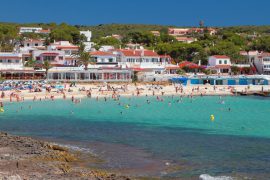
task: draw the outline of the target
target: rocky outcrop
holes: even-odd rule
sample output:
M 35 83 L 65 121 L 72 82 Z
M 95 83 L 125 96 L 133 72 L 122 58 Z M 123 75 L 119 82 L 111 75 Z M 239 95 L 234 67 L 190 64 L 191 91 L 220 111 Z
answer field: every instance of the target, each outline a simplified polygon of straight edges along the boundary
M 128 180 L 129 178 L 123 176 L 119 176 L 99 170 L 94 171 L 83 165 L 90 162 L 83 162 L 89 160 L 80 157 L 80 153 L 72 151 L 64 147 L 51 143 L 33 139 L 28 137 L 23 137 L 10 135 L 6 133 L 0 133 L 0 180 L 11 180 L 34 179 L 72 179 L 115 180 Z

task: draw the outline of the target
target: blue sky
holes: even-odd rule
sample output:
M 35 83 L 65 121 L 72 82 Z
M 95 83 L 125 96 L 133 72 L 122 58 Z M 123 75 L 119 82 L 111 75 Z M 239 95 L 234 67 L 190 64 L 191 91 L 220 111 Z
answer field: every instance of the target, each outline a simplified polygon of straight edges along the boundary
M 251 25 L 270 25 L 270 16 L 269 14 L 270 0 L 7 0 L 1 2 L 0 22 L 20 22 L 18 23 L 42 22 L 46 23 L 53 22 L 59 23 L 64 22 L 71 24 L 91 25 L 117 23 L 134 24 L 159 24 L 166 25 L 189 26 L 197 26 L 199 21 L 200 20 L 204 20 L 206 25 L 211 26 Z

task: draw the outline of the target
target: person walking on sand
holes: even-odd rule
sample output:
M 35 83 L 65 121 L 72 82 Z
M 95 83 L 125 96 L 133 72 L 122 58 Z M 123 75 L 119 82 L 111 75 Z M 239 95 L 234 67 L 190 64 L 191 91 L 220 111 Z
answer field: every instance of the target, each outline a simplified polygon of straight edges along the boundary
M 5 98 L 5 94 L 2 90 L 1 97 L 2 99 Z

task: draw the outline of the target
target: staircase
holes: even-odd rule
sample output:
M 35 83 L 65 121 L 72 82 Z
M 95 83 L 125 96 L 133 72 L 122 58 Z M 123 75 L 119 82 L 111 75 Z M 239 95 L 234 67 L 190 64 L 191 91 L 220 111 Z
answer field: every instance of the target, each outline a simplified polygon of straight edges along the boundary
M 259 74 L 259 72 L 254 62 L 252 62 L 251 65 L 252 69 L 254 67 L 256 71 L 255 74 Z

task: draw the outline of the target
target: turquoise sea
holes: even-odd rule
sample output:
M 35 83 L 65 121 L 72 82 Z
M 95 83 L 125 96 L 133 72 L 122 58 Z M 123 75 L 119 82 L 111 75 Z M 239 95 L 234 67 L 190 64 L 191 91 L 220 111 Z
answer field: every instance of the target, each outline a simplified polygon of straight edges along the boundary
M 43 138 L 88 150 L 106 161 L 101 164 L 90 165 L 108 169 L 130 175 L 143 176 L 152 176 L 166 178 L 197 179 L 202 174 L 209 174 L 215 176 L 223 175 L 237 177 L 245 177 L 253 179 L 270 179 L 270 99 L 254 97 L 220 97 L 216 96 L 206 97 L 185 98 L 166 96 L 163 102 L 157 101 L 155 97 L 142 97 L 120 98 L 120 101 L 98 99 L 83 99 L 80 104 L 75 104 L 68 100 L 43 101 L 39 102 L 26 101 L 22 103 L 5 103 L 5 112 L 0 114 L 0 130 L 16 134 Z M 210 118 L 211 114 L 215 117 L 213 122 Z

